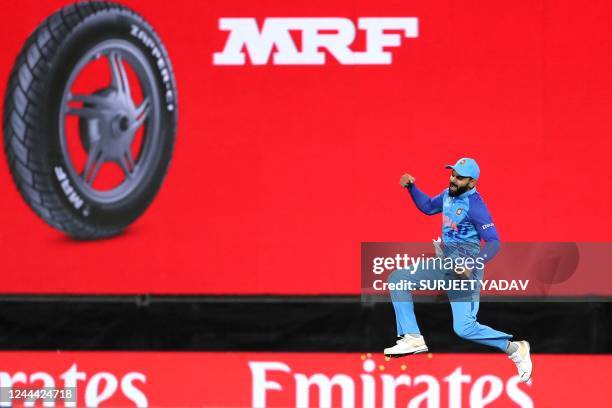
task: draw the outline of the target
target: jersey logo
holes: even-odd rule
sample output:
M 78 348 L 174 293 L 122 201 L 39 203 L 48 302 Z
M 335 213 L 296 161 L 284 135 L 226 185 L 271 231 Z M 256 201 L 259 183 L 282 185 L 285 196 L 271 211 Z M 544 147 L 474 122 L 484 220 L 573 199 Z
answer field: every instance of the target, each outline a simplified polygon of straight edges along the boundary
M 490 224 L 486 224 L 482 225 L 482 228 L 483 230 L 494 226 L 494 223 L 488 223 Z
M 457 215 L 461 215 L 462 213 L 463 208 L 462 210 L 462 208 L 458 208 L 456 212 Z

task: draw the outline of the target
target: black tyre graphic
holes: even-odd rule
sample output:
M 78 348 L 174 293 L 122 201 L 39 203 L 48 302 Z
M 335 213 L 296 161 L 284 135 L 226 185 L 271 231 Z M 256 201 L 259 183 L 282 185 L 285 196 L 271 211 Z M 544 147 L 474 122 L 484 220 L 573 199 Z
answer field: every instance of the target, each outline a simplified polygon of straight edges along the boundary
M 144 212 L 156 195 L 166 174 L 173 151 L 177 119 L 176 85 L 170 61 L 163 45 L 151 26 L 136 13 L 121 5 L 105 2 L 88 2 L 67 6 L 46 19 L 28 39 L 17 59 L 8 83 L 3 115 L 4 145 L 12 176 L 22 196 L 31 208 L 50 225 L 80 239 L 95 239 L 109 237 L 120 232 Z

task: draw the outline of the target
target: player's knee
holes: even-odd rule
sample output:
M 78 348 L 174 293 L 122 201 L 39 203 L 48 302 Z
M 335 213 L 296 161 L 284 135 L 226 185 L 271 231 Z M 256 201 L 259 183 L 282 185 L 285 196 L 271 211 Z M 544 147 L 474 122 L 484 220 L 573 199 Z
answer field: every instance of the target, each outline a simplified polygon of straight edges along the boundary
M 474 330 L 474 326 L 473 322 L 468 322 L 461 321 L 457 322 L 453 322 L 453 329 L 457 336 L 464 339 L 470 339 L 472 335 Z

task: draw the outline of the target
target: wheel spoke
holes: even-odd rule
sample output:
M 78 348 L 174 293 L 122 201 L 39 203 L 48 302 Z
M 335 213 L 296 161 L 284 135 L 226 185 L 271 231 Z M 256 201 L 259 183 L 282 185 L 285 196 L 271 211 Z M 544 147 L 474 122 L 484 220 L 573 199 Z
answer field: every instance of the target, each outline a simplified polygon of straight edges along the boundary
M 82 177 L 86 184 L 92 185 L 104 161 L 103 155 L 99 148 L 99 143 L 95 143 L 95 144 L 91 146 L 87 160 L 83 170 Z
M 119 53 L 115 52 L 112 52 L 107 56 L 111 67 L 111 86 L 120 93 L 131 97 L 130 87 L 124 65 L 123 64 L 123 59 Z
M 136 110 L 136 117 L 138 118 L 142 115 L 147 116 L 150 109 L 150 105 L 149 100 L 148 98 L 145 98 L 141 104 Z
M 74 115 L 86 118 L 95 118 L 99 119 L 103 117 L 107 114 L 113 111 L 103 109 L 95 108 L 78 108 L 68 107 L 66 114 L 69 115 Z
M 112 108 L 113 104 L 109 101 L 107 97 L 99 95 L 92 94 L 88 95 L 84 94 L 76 94 L 69 96 L 68 102 L 82 102 L 85 104 L 93 105 L 102 106 L 106 108 Z
M 130 149 L 129 148 L 126 152 L 125 156 L 129 165 L 129 166 L 133 173 L 135 165 L 133 158 L 132 153 Z
M 146 119 L 150 110 L 150 104 L 148 98 L 146 98 L 136 110 L 136 119 L 130 126 L 130 132 L 134 132 L 139 129 L 139 128 L 143 123 Z
M 119 159 L 119 164 L 128 179 L 131 178 L 134 172 L 135 168 L 135 164 L 132 155 L 131 151 L 128 149 L 122 156 L 120 160 Z

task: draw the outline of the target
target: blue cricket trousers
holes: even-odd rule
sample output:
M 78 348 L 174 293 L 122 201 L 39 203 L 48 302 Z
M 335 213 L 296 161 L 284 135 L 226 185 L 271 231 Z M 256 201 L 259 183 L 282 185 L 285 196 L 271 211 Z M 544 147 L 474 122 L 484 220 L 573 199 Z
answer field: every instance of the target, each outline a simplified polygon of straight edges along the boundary
M 497 348 L 505 352 L 508 342 L 512 335 L 495 330 L 490 327 L 481 324 L 476 320 L 479 307 L 479 297 L 480 289 L 468 292 L 448 290 L 447 293 L 452 311 L 454 332 L 460 337 L 478 343 Z M 389 290 L 395 312 L 398 337 L 407 334 L 421 334 L 415 317 L 412 296 L 410 290 Z M 397 284 L 403 281 L 415 283 L 418 288 L 421 280 L 441 280 L 448 281 L 459 278 L 453 272 L 439 269 L 428 269 L 418 268 L 413 275 L 408 269 L 397 270 L 390 274 L 388 282 Z M 473 279 L 481 279 L 483 271 L 475 271 Z

